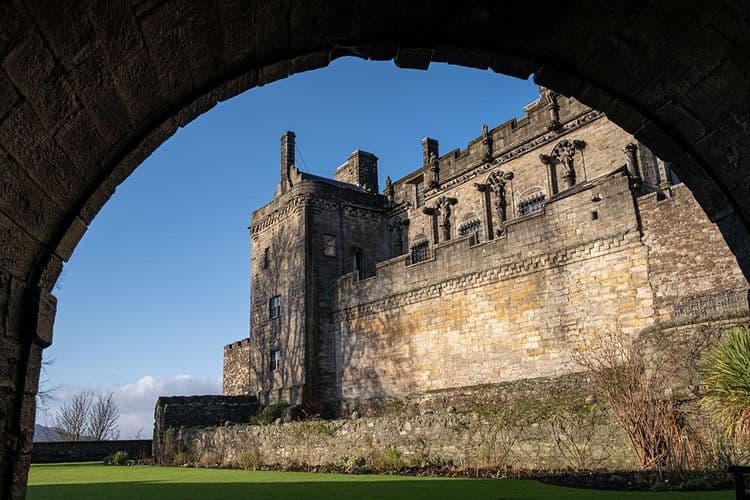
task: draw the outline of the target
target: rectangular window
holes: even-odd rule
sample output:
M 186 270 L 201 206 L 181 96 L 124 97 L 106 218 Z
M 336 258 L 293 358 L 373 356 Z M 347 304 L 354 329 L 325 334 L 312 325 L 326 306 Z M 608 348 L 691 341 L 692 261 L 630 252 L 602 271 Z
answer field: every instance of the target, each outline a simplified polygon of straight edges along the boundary
M 336 237 L 332 235 L 328 235 L 324 235 L 324 240 L 323 251 L 325 256 L 334 257 L 336 256 Z
M 276 295 L 269 300 L 269 315 L 270 319 L 275 319 L 280 318 L 281 314 L 281 295 Z
M 419 181 L 415 183 L 415 197 L 416 207 L 420 207 L 424 205 L 424 190 L 425 186 L 423 180 L 419 180 Z
M 482 228 L 481 221 L 477 220 L 466 223 L 459 228 L 459 236 L 470 236 L 470 245 L 480 244 L 482 240 Z
M 538 194 L 523 200 L 519 204 L 518 209 L 519 215 L 524 215 L 532 213 L 540 210 L 544 207 L 546 203 L 545 196 L 542 192 Z
M 270 354 L 270 371 L 275 372 L 279 371 L 281 366 L 281 353 L 280 349 L 273 349 Z
M 268 269 L 270 264 L 270 247 L 266 247 L 264 250 L 263 261 L 263 269 Z
M 424 261 L 429 259 L 429 241 L 423 241 L 412 246 L 411 251 L 411 263 L 413 264 Z

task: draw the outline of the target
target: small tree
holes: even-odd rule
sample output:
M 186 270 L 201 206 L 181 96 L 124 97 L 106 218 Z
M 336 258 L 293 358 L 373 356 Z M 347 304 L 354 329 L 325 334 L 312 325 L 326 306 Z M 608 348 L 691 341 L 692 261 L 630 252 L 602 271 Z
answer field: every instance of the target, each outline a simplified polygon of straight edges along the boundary
M 119 430 L 118 426 L 119 414 L 119 408 L 114 400 L 113 393 L 111 392 L 107 394 L 98 393 L 92 401 L 91 409 L 86 429 L 88 434 L 95 440 L 115 440 L 119 438 Z
M 750 442 L 750 332 L 747 328 L 737 327 L 728 332 L 708 355 L 704 379 L 707 391 L 703 401 L 706 406 L 716 418 L 720 421 L 728 436 Z
M 55 400 L 54 393 L 58 388 L 58 386 L 52 384 L 47 374 L 48 369 L 56 363 L 56 358 L 51 358 L 45 354 L 43 354 L 41 366 L 42 378 L 40 379 L 39 386 L 37 393 L 37 407 L 41 414 L 47 417 L 50 406 Z
M 112 392 L 106 394 L 100 393 L 96 394 L 92 391 L 84 391 L 77 394 L 59 408 L 54 420 L 54 424 L 59 431 L 63 440 L 70 441 L 81 441 L 84 437 L 96 440 L 113 440 L 119 438 L 118 422 L 119 418 L 119 411 Z
M 84 435 L 88 424 L 91 411 L 91 403 L 93 395 L 91 391 L 85 391 L 75 395 L 73 398 L 63 404 L 58 410 L 54 420 L 55 426 L 60 432 L 61 438 L 66 441 L 80 441 Z

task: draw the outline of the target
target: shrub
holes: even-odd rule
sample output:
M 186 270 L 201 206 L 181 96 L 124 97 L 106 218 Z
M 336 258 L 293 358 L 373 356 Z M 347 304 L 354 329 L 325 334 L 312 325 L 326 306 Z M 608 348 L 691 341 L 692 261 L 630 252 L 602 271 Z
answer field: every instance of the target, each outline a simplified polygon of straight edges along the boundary
M 343 468 L 349 470 L 353 470 L 362 469 L 366 465 L 366 461 L 364 457 L 358 456 L 342 456 L 339 461 L 339 465 Z
M 599 398 L 607 403 L 618 426 L 626 433 L 640 466 L 645 469 L 680 471 L 693 466 L 696 458 L 696 442 L 689 434 L 685 424 L 685 415 L 677 401 L 664 395 L 666 390 L 663 373 L 648 369 L 648 363 L 660 370 L 666 369 L 664 360 L 648 358 L 644 343 L 625 336 L 620 330 L 608 334 L 592 335 L 576 353 L 576 361 L 587 370 L 593 387 Z
M 405 465 L 402 457 L 402 453 L 394 446 L 389 446 L 384 451 L 382 455 L 375 465 L 376 471 L 383 473 L 395 473 L 400 471 Z
M 286 403 L 276 403 L 264 407 L 259 414 L 251 417 L 249 421 L 250 425 L 269 425 L 273 423 L 278 419 L 283 417 L 285 411 L 290 405 Z
M 112 457 L 112 465 L 120 466 L 129 465 L 129 456 L 127 452 L 123 451 L 117 451 Z
M 708 355 L 704 379 L 707 391 L 703 401 L 711 412 L 721 423 L 728 436 L 750 441 L 750 332 L 747 328 L 737 327 L 728 332 Z
M 252 440 L 250 440 L 244 444 L 241 451 L 238 456 L 237 460 L 237 464 L 241 469 L 248 470 L 259 470 L 264 464 L 263 457 L 258 445 Z

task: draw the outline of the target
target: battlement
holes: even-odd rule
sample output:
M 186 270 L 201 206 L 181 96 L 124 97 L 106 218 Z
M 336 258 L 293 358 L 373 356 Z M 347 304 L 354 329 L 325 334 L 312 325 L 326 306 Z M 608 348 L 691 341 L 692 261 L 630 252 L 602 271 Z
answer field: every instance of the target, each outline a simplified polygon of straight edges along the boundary
M 468 143 L 465 149 L 456 148 L 436 158 L 441 174 L 441 181 L 448 180 L 479 164 L 490 162 L 540 136 L 546 136 L 547 140 L 538 141 L 532 146 L 512 156 L 525 152 L 583 124 L 575 120 L 594 110 L 574 99 L 555 94 L 553 107 L 541 97 L 524 107 L 524 116 L 511 119 L 493 128 L 483 128 L 482 134 Z M 423 139 L 423 165 L 393 183 L 402 184 L 409 181 L 416 175 L 429 171 L 429 155 L 424 148 Z M 602 113 L 594 111 L 595 116 L 590 117 L 587 121 L 602 116 Z M 429 139 L 435 143 L 432 151 L 437 151 L 437 141 Z M 547 95 L 549 91 L 542 89 L 543 94 Z
M 225 351 L 244 347 L 250 346 L 250 339 L 249 337 L 226 345 L 225 344 L 224 349 Z

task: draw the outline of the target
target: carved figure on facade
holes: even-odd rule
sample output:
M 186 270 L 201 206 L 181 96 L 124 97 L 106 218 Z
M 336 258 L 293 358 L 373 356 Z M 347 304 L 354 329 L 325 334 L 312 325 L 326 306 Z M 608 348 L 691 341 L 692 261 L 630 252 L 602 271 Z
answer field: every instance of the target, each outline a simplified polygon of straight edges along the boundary
M 439 217 L 438 225 L 441 231 L 442 240 L 446 241 L 450 240 L 450 233 L 452 210 L 452 205 L 455 205 L 458 201 L 457 199 L 445 196 L 441 196 L 437 201 L 434 207 L 426 207 L 423 209 L 423 213 L 435 217 Z
M 500 170 L 492 173 L 487 180 L 487 185 L 495 194 L 495 209 L 498 219 L 498 227 L 496 231 L 498 236 L 504 234 L 505 230 L 505 224 L 507 220 L 507 209 L 506 186 L 506 181 L 513 179 L 513 173 Z
M 485 124 L 483 124 L 482 129 L 483 158 L 486 163 L 492 160 L 493 153 L 493 149 L 492 138 L 489 132 L 488 126 Z
M 575 165 L 575 157 L 576 151 L 584 149 L 586 145 L 584 141 L 578 140 L 572 140 L 566 139 L 559 142 L 552 151 L 551 155 L 540 154 L 540 161 L 546 165 L 553 166 L 558 164 L 563 167 L 562 177 L 568 188 L 572 187 L 576 184 L 577 176 Z
M 439 160 L 438 159 L 434 152 L 429 154 L 428 163 L 431 174 L 431 178 L 429 184 L 429 188 L 436 188 L 440 186 Z

